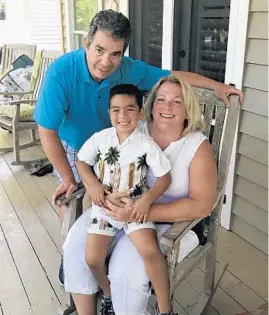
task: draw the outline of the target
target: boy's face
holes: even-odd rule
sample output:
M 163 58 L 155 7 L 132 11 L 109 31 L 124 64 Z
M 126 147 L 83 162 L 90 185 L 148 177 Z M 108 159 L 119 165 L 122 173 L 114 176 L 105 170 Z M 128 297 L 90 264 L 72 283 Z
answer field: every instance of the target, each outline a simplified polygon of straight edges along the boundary
M 116 128 L 117 132 L 122 134 L 127 135 L 131 134 L 137 126 L 138 121 L 142 118 L 143 113 L 143 109 L 139 110 L 139 106 L 137 105 L 135 97 L 123 94 L 125 95 L 115 95 L 111 98 L 110 103 L 110 107 L 109 112 L 112 125 Z

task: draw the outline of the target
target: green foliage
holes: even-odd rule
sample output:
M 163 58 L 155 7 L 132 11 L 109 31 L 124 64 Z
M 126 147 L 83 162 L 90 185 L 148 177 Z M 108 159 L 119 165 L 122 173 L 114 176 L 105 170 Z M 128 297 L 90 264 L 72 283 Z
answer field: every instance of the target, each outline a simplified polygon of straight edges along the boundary
M 97 0 L 76 0 L 74 1 L 75 5 L 75 30 L 80 31 L 87 31 L 89 27 L 89 24 L 94 15 L 96 14 L 98 6 Z

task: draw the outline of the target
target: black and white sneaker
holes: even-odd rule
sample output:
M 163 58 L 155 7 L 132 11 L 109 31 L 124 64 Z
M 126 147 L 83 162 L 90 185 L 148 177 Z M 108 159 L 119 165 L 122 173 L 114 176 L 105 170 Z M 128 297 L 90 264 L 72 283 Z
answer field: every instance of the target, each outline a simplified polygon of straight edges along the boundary
M 100 306 L 99 315 L 115 315 L 115 313 L 114 311 L 111 297 L 104 296 L 102 292 L 100 298 L 101 301 Z
M 178 315 L 178 313 L 174 313 L 172 310 L 169 312 L 162 313 L 159 311 L 158 304 L 156 304 L 155 307 L 155 315 Z

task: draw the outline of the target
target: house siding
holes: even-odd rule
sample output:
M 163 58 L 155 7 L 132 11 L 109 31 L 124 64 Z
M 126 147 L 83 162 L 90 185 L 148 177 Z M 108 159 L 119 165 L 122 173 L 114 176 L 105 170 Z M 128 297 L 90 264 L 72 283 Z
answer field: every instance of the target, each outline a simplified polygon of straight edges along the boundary
M 251 0 L 250 5 L 246 49 L 244 72 L 243 85 L 245 96 L 245 102 L 243 106 L 239 128 L 237 159 L 235 173 L 235 178 L 233 202 L 231 221 L 231 230 L 267 254 L 268 240 L 268 146 L 268 30 L 267 26 L 268 22 L 268 4 L 267 0 Z
M 62 44 L 62 48 L 63 52 L 67 52 L 67 36 L 66 19 L 66 14 L 65 1 L 63 0 L 57 0 L 60 2 L 61 18 L 61 28 Z

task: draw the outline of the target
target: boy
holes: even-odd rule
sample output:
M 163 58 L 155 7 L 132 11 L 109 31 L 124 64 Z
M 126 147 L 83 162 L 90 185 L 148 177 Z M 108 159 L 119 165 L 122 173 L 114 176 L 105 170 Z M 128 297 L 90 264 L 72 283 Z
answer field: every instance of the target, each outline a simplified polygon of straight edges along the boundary
M 147 272 L 157 295 L 159 311 L 163 313 L 172 314 L 169 296 L 168 274 L 165 260 L 158 246 L 154 223 L 147 222 L 147 217 L 151 204 L 162 195 L 171 183 L 171 177 L 169 172 L 171 168 L 169 162 L 161 150 L 150 137 L 139 131 L 137 125 L 143 114 L 143 97 L 138 88 L 131 84 L 120 84 L 111 89 L 109 111 L 112 127 L 95 134 L 85 142 L 78 154 L 77 169 L 93 202 L 88 228 L 88 236 L 86 250 L 86 260 L 90 269 L 103 291 L 102 305 L 113 313 L 110 291 L 110 286 L 105 267 L 105 259 L 112 240 L 118 230 L 123 229 L 135 246 L 144 260 Z M 107 216 L 103 210 L 106 206 L 105 199 L 105 194 L 110 194 L 119 191 L 126 191 L 126 194 L 135 199 L 131 217 L 137 222 L 119 222 Z M 146 172 L 149 166 L 158 179 L 152 188 L 147 190 Z M 94 175 L 89 165 L 94 167 Z

